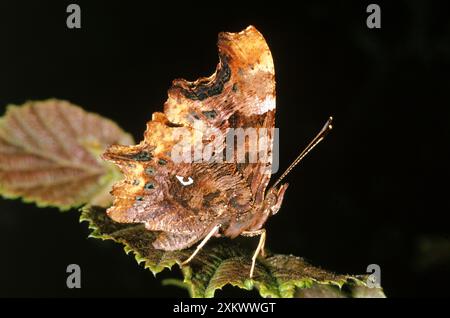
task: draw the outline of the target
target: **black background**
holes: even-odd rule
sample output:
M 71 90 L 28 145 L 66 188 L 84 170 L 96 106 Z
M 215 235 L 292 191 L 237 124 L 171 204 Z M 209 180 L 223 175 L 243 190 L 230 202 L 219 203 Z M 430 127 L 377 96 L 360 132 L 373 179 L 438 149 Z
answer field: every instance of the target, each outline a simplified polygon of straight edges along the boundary
M 364 273 L 368 264 L 380 264 L 382 273 L 381 280 L 387 296 L 448 296 L 450 254 L 447 152 L 449 132 L 450 9 L 438 1 L 378 1 L 382 11 L 382 29 L 368 29 L 365 22 L 367 1 L 329 1 L 245 3 L 238 1 L 194 3 L 135 1 L 71 1 L 81 5 L 82 28 L 71 30 L 66 27 L 66 7 L 70 2 L 0 1 L 0 114 L 7 104 L 54 97 L 68 100 L 116 121 L 139 141 L 152 112 L 161 110 L 171 79 L 182 77 L 191 80 L 212 74 L 217 63 L 216 38 L 219 31 L 239 31 L 252 23 L 265 36 L 274 57 L 277 81 L 277 125 L 280 129 L 280 168 L 285 169 L 331 114 L 335 117 L 335 130 L 288 178 L 290 185 L 281 212 L 267 222 L 268 247 L 275 252 L 299 255 L 324 268 L 342 273 Z M 188 296 L 185 291 L 176 287 L 161 287 L 162 279 L 181 274 L 166 271 L 155 278 L 124 253 L 119 245 L 87 238 L 87 224 L 78 224 L 78 212 L 59 213 L 56 209 L 39 209 L 31 204 L 1 199 L 0 204 L 0 296 Z M 66 266 L 73 262 L 82 267 L 82 289 L 66 289 Z M 252 296 L 257 294 L 226 287 L 218 296 Z

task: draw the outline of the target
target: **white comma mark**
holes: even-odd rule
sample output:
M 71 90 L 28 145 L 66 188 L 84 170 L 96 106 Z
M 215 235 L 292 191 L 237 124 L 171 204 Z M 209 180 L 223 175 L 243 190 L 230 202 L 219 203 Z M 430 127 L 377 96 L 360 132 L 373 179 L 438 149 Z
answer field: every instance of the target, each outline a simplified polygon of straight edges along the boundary
M 184 179 L 184 177 L 176 175 L 176 177 L 180 183 L 184 186 L 191 185 L 194 181 L 190 176 L 186 182 Z

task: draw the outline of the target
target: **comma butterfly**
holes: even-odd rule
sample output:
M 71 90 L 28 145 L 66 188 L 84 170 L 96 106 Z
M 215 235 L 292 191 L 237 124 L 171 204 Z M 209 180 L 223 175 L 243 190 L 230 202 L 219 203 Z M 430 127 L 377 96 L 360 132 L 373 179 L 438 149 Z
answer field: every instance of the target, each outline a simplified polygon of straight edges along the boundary
M 191 82 L 181 79 L 174 80 L 168 94 L 163 113 L 156 112 L 148 123 L 143 142 L 133 146 L 112 145 L 102 156 L 119 166 L 126 178 L 113 186 L 114 205 L 107 210 L 107 214 L 115 221 L 125 223 L 144 223 L 147 230 L 160 232 L 153 244 L 155 248 L 169 251 L 187 248 L 200 241 L 195 251 L 183 264 L 188 263 L 211 237 L 261 236 L 253 258 L 250 273 L 252 277 L 256 259 L 260 253 L 264 256 L 264 245 L 266 233 L 263 227 L 268 217 L 277 213 L 281 206 L 288 184 L 279 184 L 289 171 L 320 141 L 331 128 L 331 117 L 320 132 L 279 179 L 266 191 L 272 172 L 272 166 L 275 114 L 275 71 L 271 53 L 265 40 L 255 27 L 250 26 L 238 33 L 220 33 L 218 38 L 219 62 L 214 75 Z

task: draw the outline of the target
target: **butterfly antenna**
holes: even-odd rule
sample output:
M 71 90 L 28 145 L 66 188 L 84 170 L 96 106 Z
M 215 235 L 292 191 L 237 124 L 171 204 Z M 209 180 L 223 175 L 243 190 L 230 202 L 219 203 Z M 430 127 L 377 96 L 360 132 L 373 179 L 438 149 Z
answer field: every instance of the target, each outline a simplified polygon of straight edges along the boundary
M 330 116 L 329 118 L 323 127 L 320 131 L 306 147 L 285 171 L 278 179 L 274 184 L 272 187 L 274 187 L 280 183 L 289 173 L 296 165 L 300 163 L 303 158 L 317 145 L 321 142 L 332 128 L 333 117 Z

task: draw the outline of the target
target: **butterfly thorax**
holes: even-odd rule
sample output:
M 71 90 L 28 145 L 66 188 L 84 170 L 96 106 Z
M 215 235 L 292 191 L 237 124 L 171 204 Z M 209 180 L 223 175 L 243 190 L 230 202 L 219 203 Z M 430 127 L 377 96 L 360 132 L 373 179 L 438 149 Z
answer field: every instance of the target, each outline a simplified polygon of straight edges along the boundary
M 226 222 L 224 227 L 222 228 L 222 232 L 224 235 L 232 238 L 236 237 L 245 231 L 252 232 L 261 229 L 269 217 L 276 214 L 281 207 L 285 192 L 289 184 L 284 184 L 277 188 L 272 187 L 266 194 L 263 201 L 259 206 L 241 214 L 237 214 L 230 222 Z

